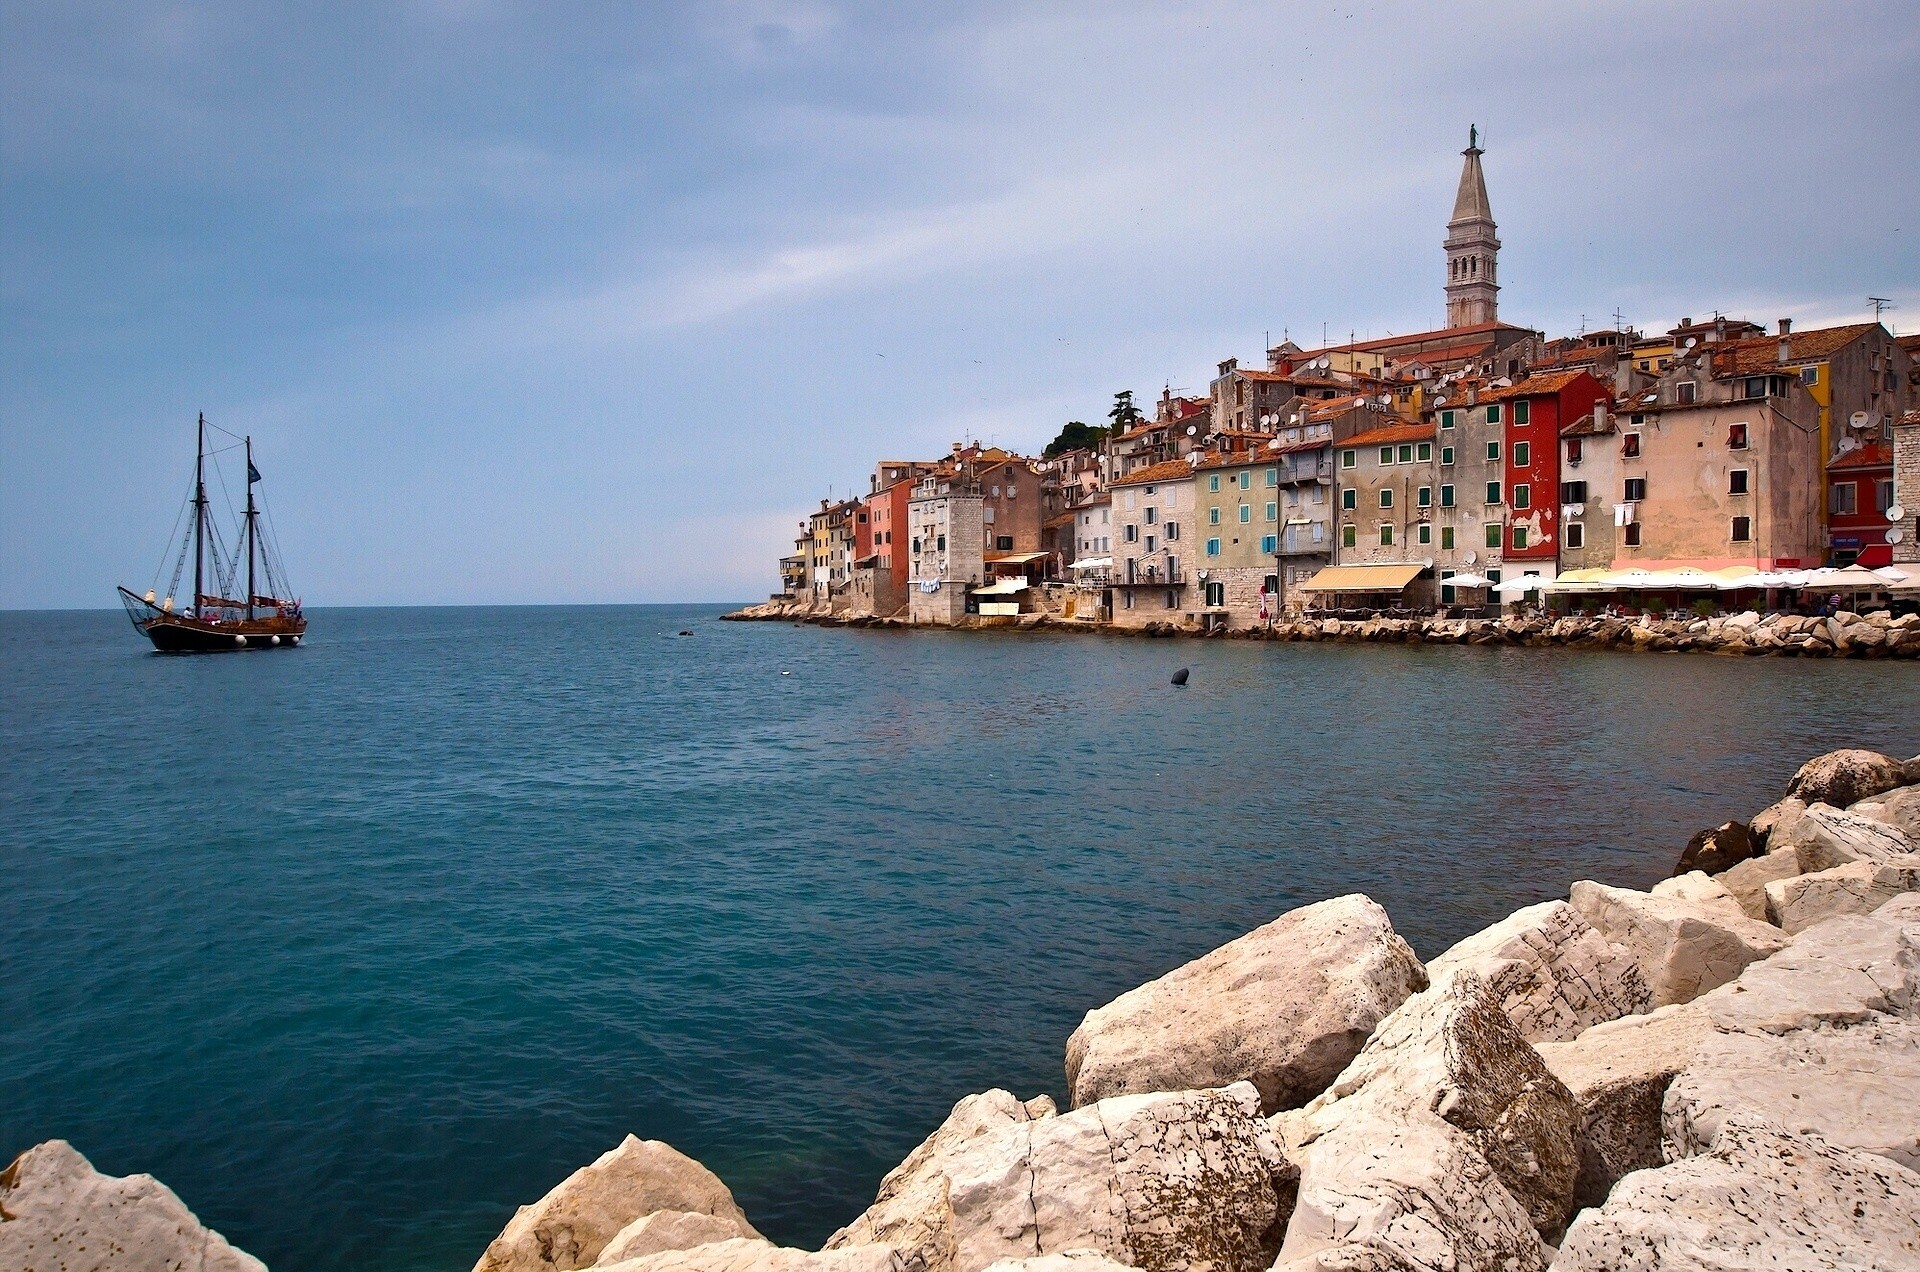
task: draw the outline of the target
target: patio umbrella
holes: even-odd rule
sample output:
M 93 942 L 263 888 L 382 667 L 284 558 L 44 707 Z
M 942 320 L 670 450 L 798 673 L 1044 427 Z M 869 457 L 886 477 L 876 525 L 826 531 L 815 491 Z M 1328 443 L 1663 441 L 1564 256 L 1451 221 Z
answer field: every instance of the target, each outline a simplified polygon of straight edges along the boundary
M 1454 575 L 1440 580 L 1441 585 L 1471 588 L 1484 588 L 1491 585 L 1491 580 L 1477 574 L 1468 573 Z
M 1528 574 L 1515 578 L 1506 580 L 1495 586 L 1494 590 L 1501 593 L 1518 595 L 1533 591 L 1538 591 L 1547 585 L 1547 581 L 1537 574 Z

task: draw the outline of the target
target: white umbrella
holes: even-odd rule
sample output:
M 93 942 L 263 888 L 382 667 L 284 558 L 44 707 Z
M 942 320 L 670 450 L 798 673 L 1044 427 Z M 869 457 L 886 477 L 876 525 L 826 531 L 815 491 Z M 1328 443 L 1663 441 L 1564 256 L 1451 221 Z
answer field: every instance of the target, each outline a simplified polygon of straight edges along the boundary
M 1491 585 L 1491 580 L 1475 573 L 1463 573 L 1440 579 L 1441 584 L 1445 586 L 1451 586 L 1473 588 L 1484 588 Z
M 1497 585 L 1494 590 L 1501 593 L 1521 594 L 1531 591 L 1538 591 L 1548 582 L 1537 574 L 1528 574 L 1515 578 L 1506 580 Z

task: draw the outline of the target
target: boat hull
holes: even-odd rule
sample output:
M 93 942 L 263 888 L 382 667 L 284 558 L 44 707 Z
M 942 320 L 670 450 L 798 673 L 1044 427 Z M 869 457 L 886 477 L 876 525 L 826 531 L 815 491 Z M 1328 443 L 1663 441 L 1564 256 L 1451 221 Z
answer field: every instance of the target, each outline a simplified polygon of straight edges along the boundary
M 245 652 L 255 650 L 297 648 L 305 633 L 305 622 L 300 620 L 267 620 L 210 625 L 181 619 L 162 618 L 149 621 L 141 628 L 158 652 L 173 654 Z

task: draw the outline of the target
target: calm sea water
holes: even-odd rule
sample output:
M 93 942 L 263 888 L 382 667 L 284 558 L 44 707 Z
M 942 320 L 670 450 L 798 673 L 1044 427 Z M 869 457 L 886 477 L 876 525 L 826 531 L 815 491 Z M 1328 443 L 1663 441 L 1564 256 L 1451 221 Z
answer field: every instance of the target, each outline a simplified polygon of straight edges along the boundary
M 869 1201 L 879 1178 L 968 1091 L 1060 1092 L 1062 1044 L 1085 1010 L 1294 906 L 1356 889 L 1376 896 L 1423 955 L 1582 876 L 1643 887 L 1664 874 L 1690 830 L 1770 803 L 1801 758 L 1844 744 L 1920 752 L 1920 667 L 1898 665 L 1471 649 L 1365 648 L 843 631 L 712 622 L 717 608 L 320 610 L 306 649 L 193 660 L 151 656 L 117 613 L 0 614 L 0 1161 L 40 1139 L 65 1136 L 109 1173 L 155 1172 L 208 1222 L 282 1272 L 309 1269 L 466 1269 L 515 1209 L 631 1132 L 670 1141 L 718 1170 L 765 1233 L 815 1244 Z

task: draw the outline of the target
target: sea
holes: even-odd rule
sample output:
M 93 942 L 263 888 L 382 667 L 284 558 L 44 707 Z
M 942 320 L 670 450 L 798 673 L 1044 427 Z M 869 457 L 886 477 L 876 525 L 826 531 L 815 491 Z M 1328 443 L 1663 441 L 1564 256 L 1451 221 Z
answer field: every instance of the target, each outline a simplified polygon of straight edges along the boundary
M 1261 644 L 1033 634 L 855 630 L 716 621 L 723 607 L 314 609 L 305 647 L 193 658 L 155 656 L 118 612 L 0 613 L 0 1161 L 46 1138 L 66 1138 L 106 1173 L 152 1172 L 212 1226 L 280 1272 L 468 1269 L 515 1210 L 629 1135 L 667 1140 L 721 1174 L 758 1228 L 776 1241 L 814 1247 L 869 1203 L 881 1177 L 966 1094 L 993 1087 L 1063 1096 L 1062 1044 L 1086 1011 L 1297 906 L 1357 890 L 1378 899 L 1422 956 L 1582 878 L 1644 888 L 1667 874 L 1691 831 L 1767 806 L 1803 759 L 1841 745 L 1920 753 L 1920 665 L 1548 650 Z

